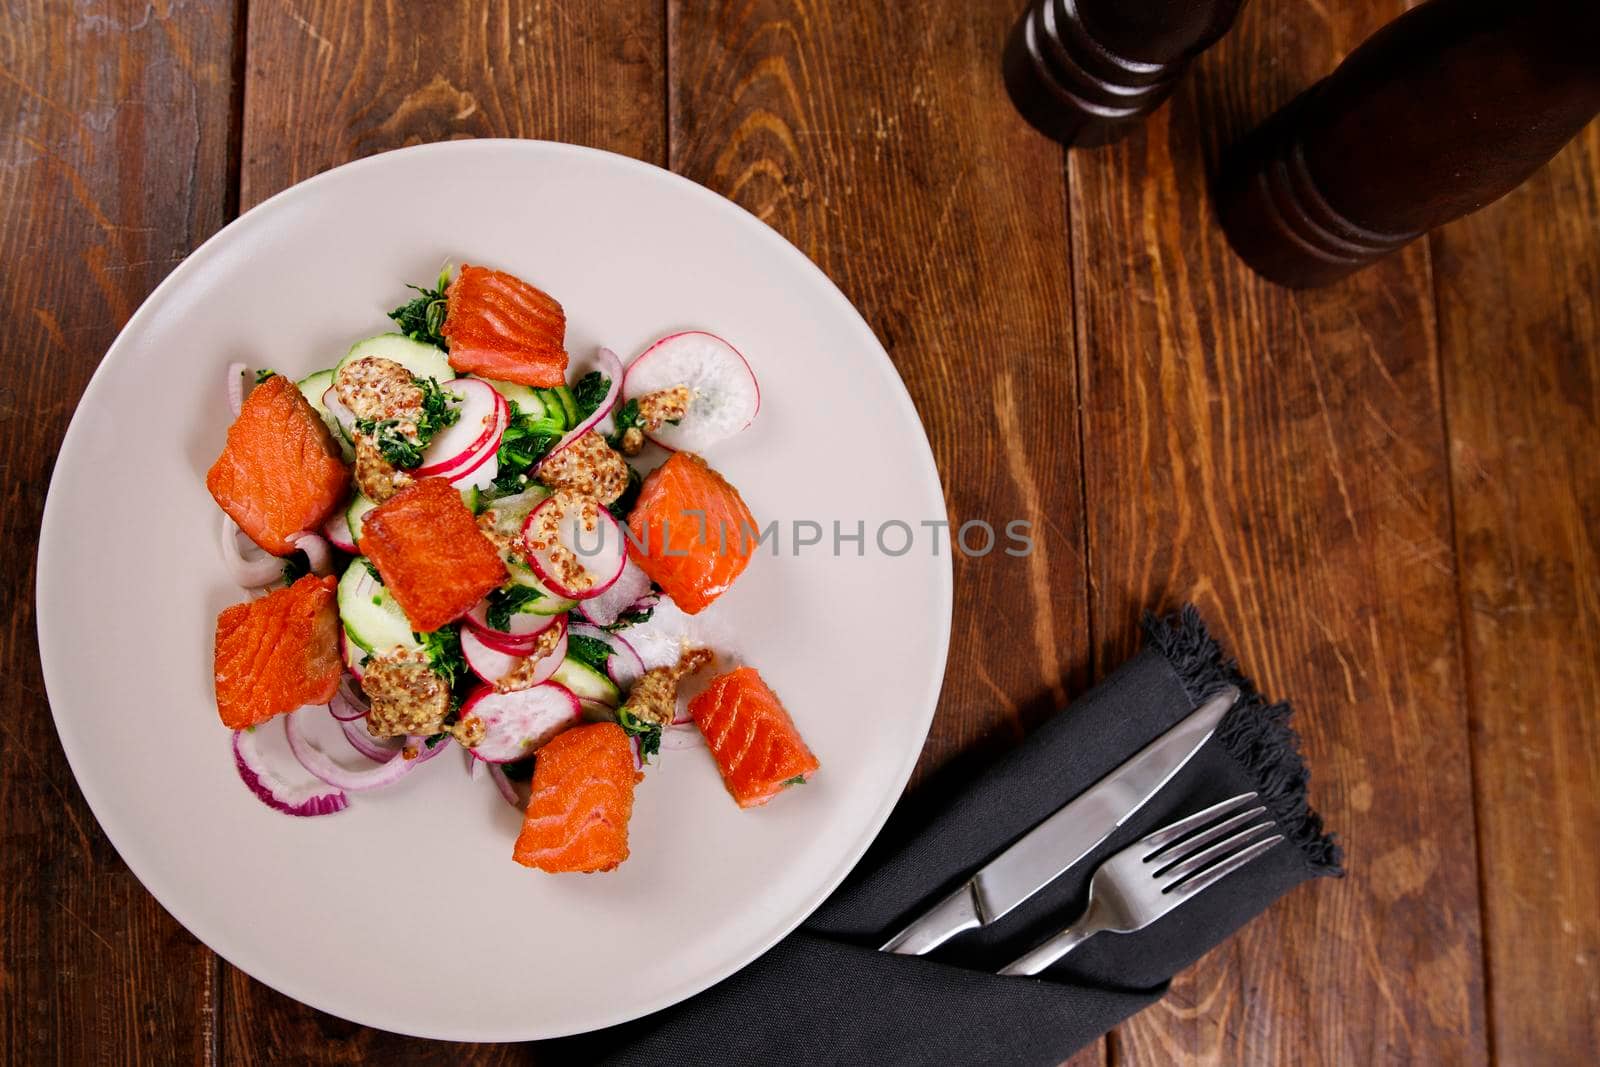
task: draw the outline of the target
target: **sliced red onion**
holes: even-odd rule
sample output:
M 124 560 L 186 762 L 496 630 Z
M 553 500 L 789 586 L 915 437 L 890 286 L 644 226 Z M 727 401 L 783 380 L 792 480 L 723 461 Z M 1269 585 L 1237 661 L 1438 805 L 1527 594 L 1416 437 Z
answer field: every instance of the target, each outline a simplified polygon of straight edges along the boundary
M 306 555 L 310 573 L 319 576 L 326 576 L 332 573 L 332 556 L 328 541 L 321 535 L 308 531 L 302 531 L 289 536 L 288 541 Z
M 574 383 L 592 371 L 600 371 L 609 381 L 608 391 L 595 410 L 561 438 L 541 463 L 546 462 L 569 445 L 600 425 L 605 418 L 610 415 L 620 394 L 624 371 L 619 357 L 608 348 L 600 347 L 595 350 L 592 359 L 585 361 L 575 357 L 569 360 L 569 377 Z
M 369 790 L 392 784 L 435 755 L 449 743 L 447 738 L 429 750 L 424 739 L 407 738 L 404 746 L 385 762 L 373 768 L 357 771 L 348 770 L 315 746 L 306 734 L 302 719 L 305 709 L 284 715 L 285 730 L 292 752 L 306 770 L 322 781 L 347 791 Z
M 241 413 L 244 394 L 244 378 L 247 368 L 245 363 L 241 362 L 229 363 L 227 370 L 227 397 L 230 410 L 236 420 Z
M 343 676 L 332 700 L 328 706 L 333 717 L 341 721 L 353 721 L 365 718 L 369 710 L 367 702 L 353 687 L 351 675 Z
M 579 701 L 568 689 L 555 683 L 546 682 L 531 688 L 502 693 L 486 685 L 467 699 L 461 710 L 461 717 L 475 716 L 485 725 L 485 737 L 470 749 L 476 757 L 492 763 L 505 763 L 526 758 L 557 734 L 579 723 Z
M 403 746 L 402 739 L 394 738 L 376 739 L 367 730 L 364 718 L 353 720 L 340 720 L 340 725 L 344 735 L 354 749 L 368 759 L 378 763 L 386 763 L 398 753 Z
M 475 766 L 488 768 L 488 774 L 503 798 L 514 808 L 520 811 L 525 810 L 526 802 L 520 797 L 516 786 L 507 777 L 501 764 L 489 763 L 479 760 L 473 760 Z
M 462 752 L 465 759 L 470 780 L 476 781 L 484 775 L 484 768 L 491 765 L 475 758 L 469 749 L 463 748 Z
M 346 795 L 306 773 L 290 754 L 272 743 L 283 735 L 269 728 L 234 731 L 232 744 L 237 772 L 244 783 L 258 799 L 273 809 L 290 815 L 307 817 L 335 813 L 349 806 Z
M 611 626 L 626 611 L 651 592 L 651 579 L 630 557 L 626 561 L 622 572 L 610 586 L 598 595 L 579 602 L 579 610 L 588 621 L 597 626 Z
M 612 653 L 607 661 L 607 671 L 614 683 L 625 692 L 633 687 L 646 670 L 638 654 L 628 642 L 620 636 L 592 626 L 576 623 L 570 626 L 570 633 L 575 636 L 587 637 L 601 642 L 609 647 Z
M 636 772 L 643 769 L 644 763 L 640 742 L 637 735 L 630 735 L 628 740 Z
M 231 579 L 244 588 L 258 588 L 281 580 L 283 576 L 283 560 L 265 552 L 252 544 L 252 555 L 247 557 L 239 541 L 244 535 L 231 517 L 222 513 L 220 544 L 222 559 Z

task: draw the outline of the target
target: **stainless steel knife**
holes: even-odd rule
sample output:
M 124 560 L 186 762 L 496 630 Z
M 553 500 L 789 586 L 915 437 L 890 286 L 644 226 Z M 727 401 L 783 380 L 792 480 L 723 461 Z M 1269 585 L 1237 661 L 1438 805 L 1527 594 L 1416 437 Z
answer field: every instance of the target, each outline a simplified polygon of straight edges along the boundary
M 996 921 L 1043 888 L 1094 849 L 1156 794 L 1209 739 L 1225 713 L 1240 698 L 1238 690 L 1230 686 L 1214 695 L 1175 726 L 1023 835 L 950 895 L 924 913 L 881 947 L 880 952 L 923 955 L 957 934 Z

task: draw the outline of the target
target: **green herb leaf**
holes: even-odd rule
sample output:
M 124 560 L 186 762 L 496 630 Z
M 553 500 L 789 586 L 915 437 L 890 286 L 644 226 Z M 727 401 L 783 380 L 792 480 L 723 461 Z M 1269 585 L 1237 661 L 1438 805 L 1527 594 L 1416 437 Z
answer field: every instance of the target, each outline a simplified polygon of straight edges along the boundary
M 622 439 L 626 430 L 632 428 L 642 428 L 637 399 L 630 399 L 618 408 L 613 416 L 614 432 L 606 437 L 608 442 L 614 449 L 620 449 Z
M 612 653 L 612 649 L 605 641 L 585 635 L 574 635 L 569 632 L 568 639 L 567 656 L 580 662 L 603 675 L 607 675 L 607 663 Z
M 614 622 L 601 628 L 609 632 L 615 632 L 622 629 L 647 622 L 653 614 L 654 607 L 652 603 L 641 608 L 631 608 L 620 614 Z
M 448 350 L 448 345 L 441 332 L 447 313 L 447 301 L 445 292 L 450 284 L 451 269 L 447 266 L 441 271 L 436 288 L 428 289 L 413 285 L 407 285 L 420 295 L 389 312 L 389 316 L 398 324 L 402 333 L 414 340 Z
M 414 635 L 422 644 L 431 669 L 448 683 L 453 685 L 456 679 L 465 674 L 467 669 L 460 645 L 458 626 L 448 625 L 434 632 Z
M 276 372 L 267 368 L 261 368 L 256 371 L 255 378 L 255 383 L 258 385 L 276 376 Z
M 662 735 L 662 727 L 658 724 L 639 719 L 625 705 L 618 709 L 618 721 L 626 733 L 639 738 L 640 757 L 642 762 L 649 762 L 650 758 L 659 752 Z
M 369 558 L 363 556 L 358 559 L 375 581 L 380 585 L 384 584 L 382 577 L 375 565 Z
M 576 405 L 580 422 L 594 412 L 605 398 L 610 388 L 610 379 L 598 370 L 584 375 L 571 389 Z
M 503 436 L 497 456 L 499 471 L 494 483 L 496 492 L 502 495 L 513 495 L 526 489 L 533 469 L 565 434 L 564 424 L 525 414 L 514 401 L 510 403 L 512 418 Z
M 518 584 L 513 585 L 492 591 L 488 596 L 487 621 L 491 628 L 502 631 L 508 631 L 512 616 L 521 612 L 524 606 L 538 600 L 543 599 L 543 595 L 534 587 Z
M 420 466 L 422 459 L 422 446 L 398 430 L 399 421 L 394 419 L 375 420 L 369 419 L 359 419 L 354 423 L 357 431 L 372 438 L 374 443 L 386 461 L 397 469 L 410 470 Z
M 311 572 L 306 558 L 298 552 L 285 559 L 282 570 L 284 586 L 291 586 L 300 578 Z
M 781 786 L 785 787 L 805 784 L 807 780 L 804 775 L 798 775 L 781 783 Z
M 460 408 L 451 406 L 451 401 L 459 401 L 463 399 L 460 394 L 450 393 L 441 388 L 436 380 L 431 377 L 427 379 L 413 378 L 413 382 L 423 391 L 422 413 L 417 422 L 418 436 L 424 446 L 441 430 L 456 423 L 460 416 Z

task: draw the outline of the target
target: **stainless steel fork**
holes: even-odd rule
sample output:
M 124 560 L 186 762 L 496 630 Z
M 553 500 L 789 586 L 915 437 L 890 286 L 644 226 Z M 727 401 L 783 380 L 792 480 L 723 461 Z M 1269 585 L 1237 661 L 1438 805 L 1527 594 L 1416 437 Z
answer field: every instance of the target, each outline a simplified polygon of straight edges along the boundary
M 1104 861 L 1091 878 L 1088 905 L 1079 920 L 998 972 L 1003 975 L 1031 975 L 1043 970 L 1093 935 L 1102 932 L 1126 933 L 1144 928 L 1198 893 L 1267 852 L 1284 839 L 1282 834 L 1270 834 L 1276 825 L 1270 818 L 1245 826 L 1266 813 L 1264 807 L 1253 804 L 1258 795 L 1253 792 L 1233 797 L 1155 831 Z

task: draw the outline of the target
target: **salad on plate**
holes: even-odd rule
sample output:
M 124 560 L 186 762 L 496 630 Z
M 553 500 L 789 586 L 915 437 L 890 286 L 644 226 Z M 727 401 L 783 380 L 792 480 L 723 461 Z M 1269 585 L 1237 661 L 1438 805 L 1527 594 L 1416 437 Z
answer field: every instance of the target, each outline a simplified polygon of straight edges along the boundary
M 626 366 L 607 348 L 582 356 L 567 352 L 564 308 L 550 295 L 505 271 L 465 264 L 390 313 L 399 330 L 357 341 L 335 365 L 295 381 L 269 370 L 229 366 L 228 395 L 235 419 L 205 483 L 222 511 L 220 547 L 225 567 L 251 597 L 217 616 L 214 692 L 240 777 L 259 800 L 288 816 L 326 816 L 347 808 L 351 795 L 391 785 L 452 749 L 526 816 L 511 851 L 516 862 L 549 872 L 611 870 L 626 859 L 634 787 L 664 750 L 706 746 L 735 802 L 752 807 L 809 778 L 819 767 L 780 700 L 748 664 L 700 681 L 726 653 L 697 638 L 692 618 L 712 605 L 749 566 L 759 541 L 755 519 L 738 491 L 702 457 L 750 426 L 761 404 L 751 366 L 731 344 L 708 332 L 663 336 Z

